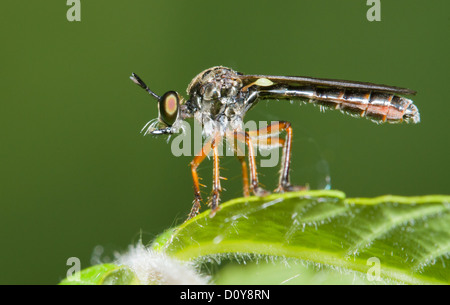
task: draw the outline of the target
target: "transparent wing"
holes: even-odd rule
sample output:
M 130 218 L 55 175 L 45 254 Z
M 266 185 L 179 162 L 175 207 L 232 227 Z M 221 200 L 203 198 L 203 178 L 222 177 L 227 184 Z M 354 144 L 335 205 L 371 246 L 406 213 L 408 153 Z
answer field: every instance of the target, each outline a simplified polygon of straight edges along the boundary
M 271 81 L 275 85 L 302 86 L 312 86 L 334 88 L 339 89 L 337 88 L 346 89 L 344 88 L 353 89 L 379 91 L 389 93 L 411 95 L 415 95 L 416 91 L 405 88 L 375 84 L 367 82 L 362 82 L 342 80 L 327 79 L 295 76 L 283 76 L 261 75 L 240 75 L 239 78 L 243 81 L 245 85 L 256 82 L 261 79 L 266 79 Z

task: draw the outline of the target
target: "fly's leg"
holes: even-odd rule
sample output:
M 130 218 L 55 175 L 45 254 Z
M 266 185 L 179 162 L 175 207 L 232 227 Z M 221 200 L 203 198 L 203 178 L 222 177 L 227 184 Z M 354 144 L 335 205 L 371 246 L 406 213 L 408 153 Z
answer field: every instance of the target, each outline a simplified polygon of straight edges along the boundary
M 222 190 L 220 183 L 219 164 L 219 159 L 218 144 L 214 142 L 212 143 L 213 155 L 213 182 L 212 195 L 211 195 L 209 204 L 211 208 L 210 218 L 211 216 L 212 218 L 219 209 L 220 209 L 219 205 L 220 199 L 220 193 Z
M 241 164 L 243 180 L 243 193 L 244 197 L 249 197 L 250 195 L 249 181 L 248 177 L 248 173 L 247 164 L 245 160 L 245 157 L 241 156 L 239 156 L 237 157 Z
M 241 142 L 245 142 L 248 149 L 249 166 L 250 172 L 250 180 L 251 188 L 253 192 L 256 196 L 262 197 L 266 196 L 270 194 L 270 192 L 260 187 L 259 184 L 258 176 L 257 172 L 255 155 L 254 150 L 254 145 L 252 140 L 248 132 L 239 132 L 234 134 L 235 138 Z
M 249 132 L 251 136 L 262 137 L 266 137 L 266 140 L 270 140 L 274 141 L 274 137 L 276 137 L 281 131 L 286 131 L 286 136 L 283 142 L 280 138 L 278 141 L 283 147 L 279 183 L 277 188 L 274 192 L 283 192 L 304 190 L 308 187 L 296 186 L 291 185 L 290 180 L 290 173 L 291 151 L 292 138 L 293 134 L 291 124 L 285 121 L 280 121 L 270 125 L 265 128 L 254 131 Z
M 197 173 L 197 169 L 200 164 L 206 157 L 210 153 L 211 149 L 211 141 L 208 141 L 203 147 L 201 151 L 196 155 L 191 163 L 190 163 L 194 186 L 194 200 L 192 208 L 187 219 L 188 220 L 192 218 L 198 214 L 200 207 L 202 199 L 200 191 L 200 187 L 199 178 Z
M 227 133 L 226 134 L 226 139 L 229 144 L 235 152 L 236 156 L 239 161 L 241 165 L 242 174 L 243 190 L 243 196 L 245 197 L 249 197 L 250 195 L 250 190 L 248 174 L 248 170 L 247 163 L 245 159 L 245 151 L 242 146 L 238 145 L 239 144 L 235 141 L 239 139 L 238 138 L 234 133 L 235 132 Z M 241 144 L 245 145 L 245 141 L 239 141 Z M 245 140 L 245 136 L 242 136 L 242 140 Z
M 292 133 L 292 128 L 290 122 L 279 122 L 279 128 L 286 131 L 285 144 L 284 142 L 283 151 L 281 165 L 281 169 L 278 188 L 275 190 L 278 192 L 292 191 L 294 188 L 290 183 L 290 176 L 289 178 L 290 170 L 291 155 Z

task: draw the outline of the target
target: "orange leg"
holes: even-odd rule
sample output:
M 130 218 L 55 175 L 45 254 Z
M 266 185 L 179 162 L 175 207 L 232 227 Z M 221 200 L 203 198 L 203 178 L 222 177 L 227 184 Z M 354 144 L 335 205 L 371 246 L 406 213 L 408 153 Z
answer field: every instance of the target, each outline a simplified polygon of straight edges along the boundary
M 191 210 L 187 219 L 188 220 L 197 215 L 199 211 L 201 204 L 202 199 L 200 189 L 199 177 L 198 176 L 197 169 L 200 164 L 208 155 L 213 148 L 214 156 L 214 182 L 213 189 L 216 189 L 220 191 L 220 180 L 218 169 L 219 166 L 218 161 L 218 151 L 217 144 L 221 139 L 220 135 L 216 135 L 215 137 L 206 142 L 202 149 L 194 158 L 190 163 L 194 186 L 194 199 L 193 206 Z M 215 204 L 213 208 L 217 208 Z M 219 198 L 217 197 L 217 203 Z M 216 181 L 216 176 L 218 181 Z
M 250 171 L 250 182 L 253 193 L 257 196 L 263 197 L 269 195 L 270 193 L 259 186 L 258 174 L 257 173 L 256 162 L 254 150 L 254 145 L 250 136 L 248 132 L 237 132 L 233 135 L 238 141 L 245 142 L 248 148 L 249 167 Z
M 241 164 L 243 179 L 243 193 L 244 197 L 249 197 L 250 195 L 249 182 L 248 175 L 247 164 L 244 157 L 243 156 L 239 156 L 237 157 Z
M 235 142 L 237 141 L 239 137 L 233 133 L 227 133 L 226 136 L 227 141 L 232 147 L 241 165 L 242 174 L 243 188 L 243 193 L 244 197 L 249 197 L 250 195 L 250 190 L 248 174 L 248 170 L 247 163 L 245 160 L 245 150 L 244 152 L 240 146 Z M 241 136 L 241 143 L 245 143 L 245 136 Z
M 285 140 L 280 138 L 274 137 L 269 137 L 265 138 L 256 138 L 255 141 L 257 146 L 261 146 L 271 148 L 279 147 L 283 147 L 285 144 Z
M 212 194 L 210 200 L 210 204 L 211 210 L 210 217 L 213 217 L 218 210 L 220 209 L 219 205 L 220 199 L 220 193 L 222 190 L 220 183 L 219 164 L 219 158 L 218 145 L 219 144 L 214 141 L 212 144 L 213 154 L 213 185 Z
M 271 138 L 283 131 L 286 131 L 286 136 L 284 141 L 278 138 L 278 143 L 283 145 L 283 151 L 281 163 L 281 168 L 279 182 L 277 189 L 274 191 L 280 192 L 300 190 L 304 189 L 304 187 L 298 187 L 290 185 L 290 177 L 289 177 L 291 157 L 291 147 L 293 134 L 291 125 L 289 122 L 281 121 L 270 125 L 265 128 L 258 130 L 249 132 L 250 136 L 257 137 L 270 137 L 266 139 L 268 145 L 272 145 L 272 141 L 276 141 L 275 138 Z
M 281 172 L 279 181 L 279 185 L 277 189 L 278 192 L 290 191 L 292 188 L 289 177 L 291 157 L 292 132 L 291 123 L 285 122 L 279 122 L 281 129 L 286 131 L 285 145 L 283 147 L 283 152 L 281 168 Z
M 211 149 L 211 143 L 209 140 L 203 147 L 199 154 L 196 155 L 191 163 L 190 163 L 194 186 L 194 199 L 193 206 L 188 217 L 190 219 L 198 214 L 202 200 L 201 196 L 199 179 L 197 169 L 200 164 L 206 157 L 209 153 Z

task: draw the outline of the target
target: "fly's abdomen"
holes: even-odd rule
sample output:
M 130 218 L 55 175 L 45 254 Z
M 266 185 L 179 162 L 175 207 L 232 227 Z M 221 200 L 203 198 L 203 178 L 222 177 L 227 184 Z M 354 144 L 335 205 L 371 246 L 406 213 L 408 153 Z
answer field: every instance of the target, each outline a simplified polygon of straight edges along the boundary
M 410 99 L 392 93 L 382 92 L 371 90 L 343 89 L 319 88 L 314 89 L 310 102 L 317 103 L 334 109 L 338 109 L 345 113 L 365 117 L 377 122 L 382 122 L 397 123 L 403 121 L 409 123 L 418 123 L 421 119 L 417 108 Z
M 353 116 L 366 117 L 376 122 L 382 122 L 397 123 L 401 122 L 416 123 L 420 122 L 420 115 L 418 110 L 411 100 L 402 96 L 393 93 L 371 90 L 340 88 L 332 88 L 308 86 L 309 87 L 289 87 L 279 88 L 266 91 L 268 97 L 279 98 L 302 98 L 307 99 L 312 103 L 331 109 L 337 109 Z

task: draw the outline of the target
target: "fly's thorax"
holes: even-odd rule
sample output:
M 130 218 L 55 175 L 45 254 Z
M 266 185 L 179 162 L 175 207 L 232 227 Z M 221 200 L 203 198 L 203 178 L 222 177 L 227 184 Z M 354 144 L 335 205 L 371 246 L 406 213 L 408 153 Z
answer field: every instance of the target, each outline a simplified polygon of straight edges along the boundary
M 192 80 L 187 89 L 187 94 L 191 96 L 196 94 L 202 96 L 206 99 L 210 99 L 222 96 L 229 96 L 236 95 L 242 86 L 242 82 L 239 76 L 241 74 L 229 68 L 220 66 L 216 66 L 200 73 Z
M 241 89 L 243 85 L 238 73 L 228 68 L 219 66 L 205 70 L 195 77 L 188 87 L 188 94 L 191 96 L 188 102 L 188 106 L 191 110 L 194 117 L 205 129 L 205 134 L 211 134 L 214 130 L 218 129 L 222 132 L 229 128 L 232 128 L 241 124 L 244 113 L 243 99 Z
M 200 109 L 204 111 L 208 111 L 215 115 L 219 114 L 223 109 L 224 111 L 223 105 L 227 105 L 235 103 L 238 96 L 243 85 L 238 73 L 228 68 L 218 66 L 208 69 L 204 71 L 195 77 L 188 87 L 187 92 L 189 94 L 191 102 L 195 104 L 196 108 Z

